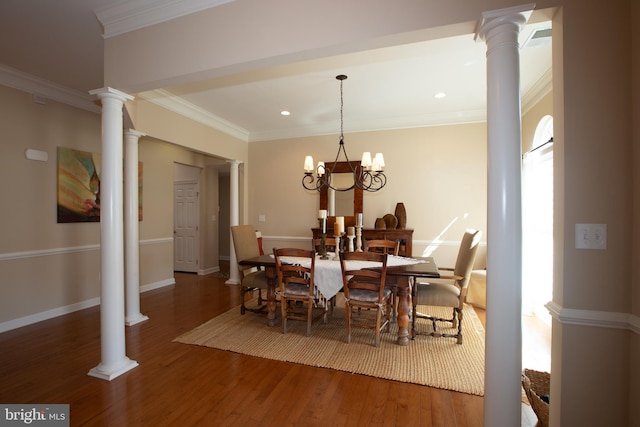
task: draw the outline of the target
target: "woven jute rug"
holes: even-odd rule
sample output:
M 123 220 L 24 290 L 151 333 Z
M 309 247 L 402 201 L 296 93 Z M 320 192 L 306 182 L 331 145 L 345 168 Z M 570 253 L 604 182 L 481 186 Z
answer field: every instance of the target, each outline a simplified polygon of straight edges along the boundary
M 287 333 L 283 335 L 280 323 L 272 328 L 267 325 L 265 316 L 248 312 L 241 316 L 238 306 L 212 319 L 192 330 L 176 338 L 174 342 L 203 346 L 259 357 L 331 369 L 462 392 L 482 396 L 484 391 L 484 329 L 472 307 L 468 306 L 464 309 L 463 332 L 463 345 L 457 345 L 455 339 L 418 336 L 405 347 L 396 344 L 397 325 L 393 322 L 390 332 L 382 332 L 380 348 L 374 347 L 374 331 L 364 329 L 352 329 L 351 344 L 346 343 L 344 308 L 339 302 L 327 324 L 320 319 L 313 324 L 311 337 L 306 337 L 306 324 L 302 321 L 289 320 Z M 440 308 L 419 306 L 417 310 L 432 313 Z M 420 319 L 420 329 L 430 329 L 430 324 Z M 448 309 L 442 314 L 451 314 Z

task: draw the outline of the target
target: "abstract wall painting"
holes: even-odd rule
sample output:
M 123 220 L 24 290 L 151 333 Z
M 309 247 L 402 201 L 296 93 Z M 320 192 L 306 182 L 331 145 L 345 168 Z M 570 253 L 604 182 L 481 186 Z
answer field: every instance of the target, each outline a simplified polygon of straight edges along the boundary
M 57 173 L 57 223 L 100 222 L 100 169 L 101 163 L 100 154 L 92 153 L 58 146 L 57 153 L 58 168 Z M 138 170 L 139 202 L 139 220 L 142 220 L 142 165 L 140 161 Z

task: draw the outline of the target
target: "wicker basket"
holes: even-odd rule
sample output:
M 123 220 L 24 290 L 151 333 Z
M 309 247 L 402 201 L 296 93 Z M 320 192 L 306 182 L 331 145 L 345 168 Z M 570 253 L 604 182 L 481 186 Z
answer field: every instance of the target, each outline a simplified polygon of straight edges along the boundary
M 538 425 L 542 427 L 548 427 L 549 413 L 549 404 L 542 400 L 541 396 L 549 395 L 550 391 L 550 374 L 546 372 L 542 372 L 528 369 L 525 369 L 522 375 L 522 383 L 524 390 L 533 410 L 537 417 L 539 422 Z

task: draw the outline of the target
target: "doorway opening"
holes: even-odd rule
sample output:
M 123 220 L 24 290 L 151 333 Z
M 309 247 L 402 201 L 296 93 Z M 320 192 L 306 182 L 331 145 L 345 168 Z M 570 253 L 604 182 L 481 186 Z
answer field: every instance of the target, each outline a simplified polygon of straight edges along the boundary
M 200 183 L 199 179 L 201 168 L 174 163 L 174 267 L 174 271 L 198 273 L 200 268 L 199 258 L 200 254 L 200 222 L 199 207 Z

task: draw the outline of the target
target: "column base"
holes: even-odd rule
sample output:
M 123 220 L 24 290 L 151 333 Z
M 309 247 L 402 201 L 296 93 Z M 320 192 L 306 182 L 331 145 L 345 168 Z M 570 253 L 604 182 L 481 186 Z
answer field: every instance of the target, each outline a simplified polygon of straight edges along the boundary
M 148 316 L 138 313 L 138 314 L 134 316 L 128 317 L 125 319 L 125 325 L 127 326 L 131 326 L 140 323 L 149 319 Z
M 237 285 L 241 283 L 241 281 L 237 279 L 234 279 L 230 278 L 224 283 L 226 284 Z
M 115 367 L 109 367 L 101 363 L 97 366 L 91 369 L 88 373 L 88 375 L 94 377 L 110 381 L 115 378 L 136 367 L 139 365 L 138 362 L 131 360 L 125 356 L 122 363 Z

